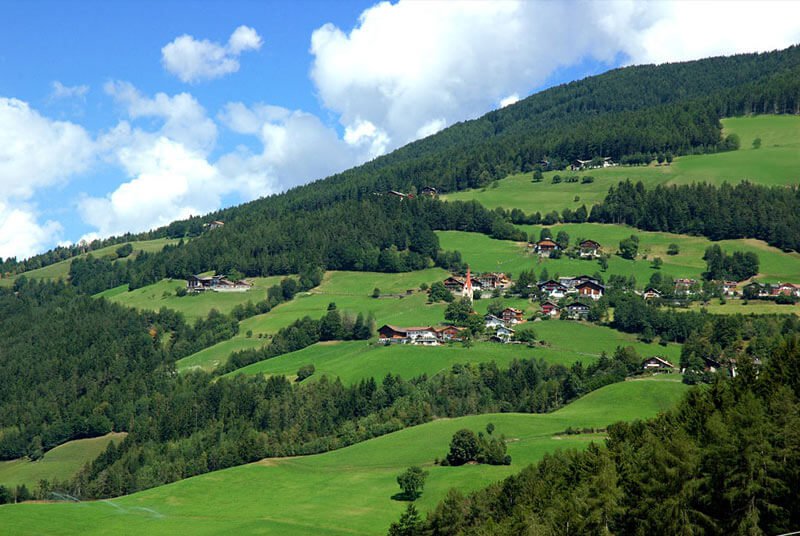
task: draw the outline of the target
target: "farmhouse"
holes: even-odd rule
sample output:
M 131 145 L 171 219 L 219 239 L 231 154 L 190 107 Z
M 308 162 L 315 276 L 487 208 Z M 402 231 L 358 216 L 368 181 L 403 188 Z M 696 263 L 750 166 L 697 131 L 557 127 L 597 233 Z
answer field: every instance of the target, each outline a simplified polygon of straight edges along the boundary
M 587 169 L 612 167 L 618 165 L 609 157 L 598 157 L 600 158 L 587 160 L 576 159 L 571 162 L 570 169 L 573 171 L 578 171 Z
M 496 342 L 509 343 L 511 340 L 515 332 L 515 330 L 509 327 L 503 326 L 498 326 L 495 331 L 495 335 L 493 335 L 490 339 Z
M 642 296 L 643 296 L 644 300 L 649 300 L 661 298 L 662 294 L 658 289 L 652 287 L 648 287 L 645 291 Z
M 756 281 L 752 281 L 752 282 L 744 286 L 743 291 L 746 295 L 763 298 L 769 296 L 770 291 L 769 287 L 760 283 Z
M 482 289 L 493 289 L 498 288 L 503 289 L 508 288 L 511 284 L 511 279 L 504 273 L 488 272 L 482 274 L 472 281 L 477 281 Z
M 380 327 L 378 331 L 379 335 L 378 341 L 387 344 L 393 343 L 398 344 L 431 345 L 437 345 L 441 343 L 439 331 L 432 327 L 399 327 L 386 324 Z
M 552 240 L 548 239 L 544 239 L 537 242 L 534 246 L 534 252 L 543 257 L 550 257 L 551 253 L 559 249 L 559 246 Z
M 541 311 L 542 315 L 547 316 L 553 317 L 557 316 L 561 311 L 557 304 L 553 303 L 554 302 L 548 300 L 543 303 L 541 307 Z
M 500 318 L 491 314 L 486 314 L 484 317 L 484 323 L 485 327 L 493 329 L 499 326 L 505 326 L 504 320 Z
M 579 296 L 593 299 L 594 300 L 599 300 L 604 295 L 605 287 L 597 282 L 591 280 L 579 283 L 575 287 Z
M 438 194 L 437 188 L 429 186 L 424 186 L 420 192 L 420 194 L 425 196 L 436 197 Z
M 732 297 L 738 295 L 737 288 L 738 282 L 734 281 L 722 281 L 723 291 L 723 295 Z
M 591 259 L 600 257 L 602 252 L 602 248 L 600 244 L 593 240 L 585 240 L 579 243 L 579 254 L 581 258 L 587 258 Z
M 538 287 L 541 293 L 550 298 L 562 298 L 566 296 L 569 290 L 567 286 L 557 281 L 551 280 L 538 283 Z
M 590 309 L 588 305 L 582 303 L 576 302 L 567 306 L 565 310 L 566 318 L 575 319 L 584 319 L 588 317 Z M 561 314 L 564 316 L 564 313 Z
M 461 333 L 465 328 L 456 327 L 456 326 L 449 325 L 438 329 L 436 331 L 439 339 L 443 341 L 458 341 L 462 340 Z
M 695 279 L 685 278 L 679 278 L 674 280 L 675 286 L 675 294 L 691 295 L 695 293 L 695 289 L 697 285 L 697 281 Z
M 206 291 L 223 292 L 244 292 L 250 290 L 253 286 L 248 282 L 243 280 L 237 281 L 231 281 L 224 275 L 204 276 L 192 275 L 187 278 L 187 290 L 190 292 L 202 292 Z
M 523 311 L 512 307 L 508 307 L 503 310 L 501 314 L 502 318 L 506 325 L 511 325 L 518 324 L 524 322 L 523 315 Z
M 795 285 L 790 283 L 779 283 L 770 286 L 770 295 L 773 296 L 800 296 L 800 286 Z
M 212 230 L 220 228 L 224 226 L 224 222 L 217 220 L 213 221 L 205 224 L 204 225 L 208 230 Z
M 672 364 L 665 359 L 658 356 L 654 356 L 649 358 L 644 361 L 642 366 L 643 370 L 648 371 L 664 371 L 668 372 L 673 370 L 676 368 Z

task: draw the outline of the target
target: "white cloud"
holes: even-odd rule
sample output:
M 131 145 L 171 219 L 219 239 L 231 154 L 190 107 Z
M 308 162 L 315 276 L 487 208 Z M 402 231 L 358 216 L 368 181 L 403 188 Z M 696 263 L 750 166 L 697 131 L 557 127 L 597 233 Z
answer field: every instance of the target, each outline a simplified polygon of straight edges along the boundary
M 180 36 L 162 48 L 162 64 L 167 71 L 175 75 L 184 82 L 193 82 L 218 78 L 238 71 L 240 66 L 238 58 L 242 53 L 251 50 L 258 50 L 262 45 L 262 39 L 254 29 L 246 26 L 240 26 L 231 35 L 226 45 L 206 40 L 198 40 L 187 34 Z
M 84 100 L 89 91 L 89 86 L 87 85 L 66 86 L 59 81 L 53 81 L 52 84 L 51 99 L 62 99 L 75 98 Z
M 70 122 L 52 120 L 41 115 L 25 102 L 16 99 L 0 98 L 0 201 L 13 198 L 28 199 L 39 189 L 57 184 L 86 169 L 91 162 L 93 155 L 93 141 L 82 127 Z
M 613 64 L 621 57 L 631 63 L 677 61 L 714 55 L 782 48 L 800 41 L 800 2 L 730 2 L 721 7 L 719 2 L 637 2 L 626 0 L 611 2 L 529 2 L 522 0 L 483 2 L 449 0 L 421 2 L 402 0 L 396 3 L 382 2 L 362 12 L 356 27 L 348 33 L 328 23 L 312 33 L 310 52 L 314 55 L 311 76 L 323 104 L 338 115 L 346 133 L 362 132 L 365 124 L 381 134 L 385 151 L 435 132 L 458 121 L 478 116 L 499 105 L 505 106 L 543 85 L 557 69 L 573 66 L 588 58 Z
M 520 97 L 518 93 L 514 93 L 500 100 L 500 104 L 499 102 L 501 108 L 511 105 L 519 101 Z
M 722 5 L 717 1 L 697 0 L 692 2 L 678 1 L 673 2 L 619 3 L 603 17 L 603 24 L 607 32 L 618 36 L 621 50 L 630 57 L 630 63 L 656 63 L 684 61 L 713 56 L 752 52 L 761 52 L 785 48 L 800 41 L 800 3 L 762 0 L 757 2 L 727 2 Z M 645 16 L 646 24 L 638 25 L 633 22 L 636 18 Z
M 259 104 L 249 107 L 241 103 L 229 103 L 219 115 L 220 120 L 229 128 L 238 133 L 256 135 L 263 147 L 262 153 L 254 154 L 243 148 L 220 159 L 218 164 L 224 175 L 253 194 L 264 195 L 323 177 L 364 161 L 371 156 L 373 144 L 380 136 L 366 125 L 359 133 L 347 132 L 344 140 L 340 139 L 335 130 L 324 125 L 316 116 L 298 110 L 292 111 L 281 107 Z
M 62 227 L 58 222 L 50 221 L 40 224 L 37 220 L 37 215 L 32 208 L 24 204 L 17 206 L 12 206 L 0 200 L 0 259 L 4 258 L 15 257 L 20 260 L 31 256 L 51 246 L 54 241 L 59 237 L 62 231 Z
M 94 144 L 90 137 L 82 127 L 70 122 L 51 120 L 30 107 L 28 103 L 17 99 L 0 98 L 0 257 L 4 258 L 14 256 L 20 259 L 28 257 L 49 247 L 62 231 L 61 225 L 54 221 L 40 222 L 35 206 L 28 201 L 41 190 L 63 184 L 71 177 L 87 169 L 93 160 Z
M 105 84 L 105 91 L 126 107 L 127 114 L 132 119 L 155 117 L 163 120 L 163 124 L 159 129 L 158 134 L 180 142 L 193 150 L 205 152 L 210 151 L 216 142 L 217 128 L 213 120 L 207 117 L 205 110 L 193 96 L 187 93 L 181 93 L 170 97 L 164 93 L 157 93 L 152 99 L 143 95 L 131 84 L 127 82 L 116 81 Z
M 203 155 L 192 151 L 182 144 L 165 137 L 160 137 L 145 146 L 135 145 L 117 148 L 117 156 L 130 181 L 123 183 L 107 196 L 99 198 L 85 196 L 79 203 L 79 210 L 85 222 L 95 227 L 99 236 L 141 231 L 164 225 L 174 220 L 208 212 L 219 207 L 221 194 L 224 189 L 223 182 L 216 168 L 207 162 Z

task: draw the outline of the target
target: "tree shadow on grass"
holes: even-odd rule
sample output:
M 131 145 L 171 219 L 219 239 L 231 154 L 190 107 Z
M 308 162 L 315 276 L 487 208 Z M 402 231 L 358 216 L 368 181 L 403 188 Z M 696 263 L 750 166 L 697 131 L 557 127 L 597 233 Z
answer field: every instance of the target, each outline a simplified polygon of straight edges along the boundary
M 421 493 L 408 494 L 404 492 L 400 492 L 391 496 L 391 500 L 407 502 L 412 502 L 421 496 Z

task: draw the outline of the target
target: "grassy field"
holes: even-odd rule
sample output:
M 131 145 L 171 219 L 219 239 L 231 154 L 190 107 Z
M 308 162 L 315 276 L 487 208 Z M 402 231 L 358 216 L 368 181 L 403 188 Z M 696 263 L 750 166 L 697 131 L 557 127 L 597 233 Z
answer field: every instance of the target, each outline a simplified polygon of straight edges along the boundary
M 214 308 L 223 313 L 228 313 L 237 305 L 250 301 L 254 303 L 265 300 L 267 288 L 279 283 L 283 276 L 247 278 L 253 284 L 253 288 L 246 292 L 209 292 L 188 295 L 181 297 L 176 296 L 175 290 L 186 286 L 186 281 L 178 279 L 165 279 L 159 282 L 128 292 L 126 284 L 100 293 L 96 297 L 104 297 L 113 302 L 139 309 L 158 310 L 163 307 L 181 312 L 190 320 L 206 317 L 209 311 Z
M 68 278 L 72 258 L 41 268 L 29 271 L 24 273 L 25 277 L 36 279 L 58 280 Z M 135 241 L 130 243 L 133 247 L 133 252 L 130 256 L 135 256 L 139 252 L 156 252 L 161 250 L 165 245 L 172 244 L 176 244 L 179 240 L 163 238 L 146 241 Z M 90 252 L 90 254 L 96 258 L 116 256 L 116 250 L 124 244 L 117 244 Z M 10 278 L 0 279 L 0 286 L 11 286 L 16 276 Z
M 723 305 L 717 300 L 713 300 L 705 305 L 697 303 L 692 305 L 692 310 L 698 310 L 704 308 L 713 314 L 800 314 L 800 305 L 779 305 L 769 301 L 751 300 L 746 303 L 744 300 L 727 300 Z
M 549 363 L 569 366 L 578 361 L 585 363 L 593 362 L 603 350 L 610 354 L 619 346 L 632 346 L 643 356 L 661 355 L 673 362 L 679 361 L 680 347 L 677 343 L 664 346 L 639 342 L 633 336 L 589 323 L 553 320 L 527 323 L 517 329 L 533 329 L 540 340 L 545 341 L 548 345 L 531 348 L 524 345 L 507 345 L 485 342 L 480 342 L 468 349 L 459 344 L 437 347 L 424 347 L 404 345 L 383 346 L 362 341 L 329 343 L 320 343 L 304 349 L 250 365 L 229 374 L 274 374 L 294 376 L 301 365 L 314 364 L 316 371 L 312 379 L 326 375 L 339 378 L 346 384 L 354 383 L 366 377 L 372 377 L 379 381 L 389 372 L 408 379 L 424 373 L 430 376 L 458 364 L 467 363 L 495 362 L 503 369 L 514 359 L 543 359 Z
M 529 213 L 538 212 L 544 213 L 569 207 L 574 209 L 586 203 L 587 207 L 602 200 L 610 187 L 625 179 L 640 180 L 650 187 L 660 184 L 680 184 L 703 181 L 716 184 L 745 180 L 766 185 L 797 184 L 800 180 L 800 116 L 755 116 L 754 117 L 723 119 L 724 134 L 735 133 L 741 137 L 741 150 L 707 155 L 677 157 L 671 165 L 640 167 L 617 167 L 577 173 L 562 171 L 545 173 L 543 182 L 533 184 L 530 173 L 512 175 L 484 189 L 456 192 L 443 197 L 453 200 L 476 200 L 488 207 L 519 208 Z M 594 176 L 595 182 L 586 184 L 570 183 L 551 184 L 551 179 L 554 174 L 565 175 Z M 752 141 L 759 136 L 762 141 L 761 149 L 752 149 Z
M 706 248 L 713 243 L 706 238 L 666 233 L 645 232 L 623 225 L 583 223 L 557 225 L 550 227 L 554 237 L 561 230 L 568 232 L 572 245 L 581 238 L 597 240 L 607 252 L 616 253 L 620 241 L 634 233 L 640 238 L 639 257 L 635 260 L 628 260 L 616 255 L 611 256 L 605 277 L 611 274 L 634 275 L 640 286 L 646 285 L 655 270 L 651 266 L 652 257 L 661 257 L 663 264 L 660 272 L 677 277 L 690 277 L 699 279 L 706 266 L 702 258 Z M 492 239 L 482 234 L 457 231 L 437 231 L 441 247 L 448 250 L 458 250 L 475 271 L 503 270 L 516 275 L 525 269 L 533 269 L 538 276 L 545 267 L 551 277 L 557 274 L 564 276 L 586 274 L 592 274 L 600 269 L 597 261 L 571 259 L 564 256 L 559 259 L 543 259 L 527 251 L 526 244 Z M 781 281 L 800 282 L 800 253 L 786 253 L 759 240 L 745 239 L 741 240 L 727 240 L 715 242 L 728 252 L 737 250 L 754 252 L 760 257 L 760 280 L 772 282 Z M 518 226 L 538 238 L 542 226 Z M 668 246 L 673 243 L 678 244 L 680 251 L 678 255 L 671 256 L 666 253 Z
M 0 485 L 10 487 L 24 484 L 32 491 L 41 479 L 54 480 L 64 480 L 70 478 L 87 463 L 95 459 L 108 445 L 112 441 L 121 442 L 126 433 L 110 433 L 102 437 L 70 441 L 49 451 L 39 460 L 35 462 L 25 459 L 6 461 L 0 461 Z
M 410 465 L 423 465 L 430 473 L 423 494 L 416 504 L 421 511 L 430 511 L 449 489 L 456 487 L 466 493 L 508 476 L 556 449 L 585 447 L 590 441 L 602 439 L 600 435 L 559 436 L 568 427 L 602 427 L 616 421 L 650 417 L 674 405 L 688 388 L 671 377 L 625 382 L 605 387 L 554 413 L 542 415 L 516 414 L 493 414 L 435 421 L 338 450 L 314 456 L 266 460 L 189 479 L 114 500 L 80 503 L 0 505 L 0 518 L 6 531 L 15 534 L 176 534 L 384 535 L 390 522 L 398 518 L 406 503 L 390 498 L 399 491 L 394 477 Z M 483 430 L 490 421 L 496 426 L 495 434 L 507 436 L 511 466 L 484 466 L 442 467 L 433 465 L 434 459 L 445 456 L 451 435 L 460 428 Z

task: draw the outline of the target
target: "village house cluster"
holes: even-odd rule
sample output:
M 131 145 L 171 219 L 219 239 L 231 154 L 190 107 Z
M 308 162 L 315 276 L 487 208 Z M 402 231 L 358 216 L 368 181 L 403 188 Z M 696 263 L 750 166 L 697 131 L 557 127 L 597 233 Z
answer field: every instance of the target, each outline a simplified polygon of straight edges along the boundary
M 588 239 L 579 242 L 576 253 L 579 258 L 590 260 L 600 258 L 603 253 L 601 244 L 593 240 Z M 549 238 L 545 238 L 535 243 L 528 244 L 534 253 L 544 258 L 548 258 L 554 255 L 554 253 L 561 250 L 560 246 L 553 240 Z

